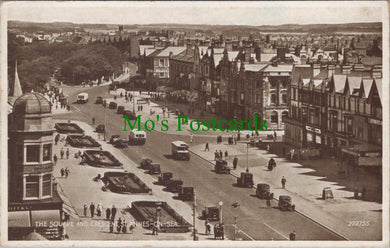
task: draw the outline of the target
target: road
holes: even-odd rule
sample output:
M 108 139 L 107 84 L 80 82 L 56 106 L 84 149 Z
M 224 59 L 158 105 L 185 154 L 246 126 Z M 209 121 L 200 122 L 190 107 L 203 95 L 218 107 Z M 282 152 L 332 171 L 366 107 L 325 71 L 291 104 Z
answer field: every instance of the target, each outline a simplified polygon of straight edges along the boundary
M 257 198 L 253 189 L 233 187 L 236 179 L 230 175 L 223 175 L 215 174 L 210 163 L 194 155 L 190 161 L 176 161 L 170 158 L 170 143 L 175 140 L 189 141 L 189 137 L 152 131 L 147 133 L 147 143 L 142 146 L 130 146 L 122 151 L 132 160 L 139 163 L 143 157 L 149 157 L 155 162 L 160 163 L 162 171 L 168 171 L 173 172 L 175 178 L 179 178 L 184 181 L 184 186 L 193 186 L 196 192 L 197 216 L 205 206 L 217 205 L 219 201 L 223 202 L 222 210 L 223 220 L 226 227 L 226 236 L 232 240 L 234 236 L 233 225 L 235 216 L 237 216 L 237 224 L 239 231 L 239 238 L 246 240 L 287 240 L 290 232 L 296 231 L 298 240 L 342 240 L 339 236 L 301 215 L 295 212 L 284 212 L 278 209 L 274 201 L 272 208 L 267 208 L 265 201 Z M 99 96 L 108 97 L 107 86 L 91 88 L 75 88 L 65 87 L 64 91 L 68 94 L 72 112 L 68 114 L 59 115 L 54 118 L 84 121 L 90 124 L 93 116 L 96 120 L 96 124 L 104 124 L 104 111 L 106 111 L 107 133 L 107 139 L 113 134 L 118 134 L 127 139 L 128 133 L 123 131 L 124 124 L 123 117 L 110 109 L 104 109 L 103 106 L 94 104 L 94 100 Z M 85 91 L 89 92 L 89 102 L 85 104 L 73 104 L 77 94 Z M 194 145 L 207 142 L 215 142 L 215 138 L 199 137 L 194 141 Z M 231 207 L 236 200 L 241 206 L 236 210 Z M 203 233 L 204 226 L 196 227 Z

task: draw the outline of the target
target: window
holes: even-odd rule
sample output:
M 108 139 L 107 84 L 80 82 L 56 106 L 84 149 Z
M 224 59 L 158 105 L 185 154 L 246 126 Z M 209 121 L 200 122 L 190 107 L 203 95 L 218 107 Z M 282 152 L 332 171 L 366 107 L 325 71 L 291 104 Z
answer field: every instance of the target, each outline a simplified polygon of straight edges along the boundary
M 260 104 L 261 102 L 260 94 L 256 94 L 256 103 Z
M 39 162 L 39 156 L 40 158 L 39 150 L 40 152 L 39 145 L 29 145 L 25 147 L 27 148 L 26 161 L 27 162 Z
M 28 198 L 35 197 L 33 198 L 38 198 L 39 196 L 39 176 L 27 176 L 26 179 L 26 192 L 25 196 Z
M 276 82 L 273 80 L 271 80 L 270 83 L 270 88 L 276 88 Z
M 288 116 L 288 111 L 283 111 L 282 114 L 282 122 L 284 119 L 285 118 L 289 117 Z
M 164 59 L 160 59 L 160 66 L 164 66 Z
M 50 196 L 51 194 L 51 182 L 52 178 L 51 174 L 47 174 L 43 176 L 42 191 L 42 196 Z
M 271 114 L 271 123 L 278 123 L 278 113 L 275 111 L 274 110 Z
M 164 77 L 164 72 L 160 72 L 159 74 L 160 78 Z
M 271 94 L 271 104 L 276 104 L 276 94 Z
M 44 144 L 43 147 L 43 161 L 51 161 L 52 145 L 50 144 Z
M 282 94 L 282 104 L 286 104 L 287 102 L 287 94 Z

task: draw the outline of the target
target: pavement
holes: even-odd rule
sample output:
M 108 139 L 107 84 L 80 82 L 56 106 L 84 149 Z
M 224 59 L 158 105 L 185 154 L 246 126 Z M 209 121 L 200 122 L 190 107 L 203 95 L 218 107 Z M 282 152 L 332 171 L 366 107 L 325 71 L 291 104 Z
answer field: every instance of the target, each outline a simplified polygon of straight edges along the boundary
M 238 176 L 240 172 L 244 172 L 248 163 L 249 172 L 253 173 L 255 185 L 258 183 L 266 183 L 270 185 L 276 199 L 281 195 L 290 195 L 296 207 L 297 211 L 311 218 L 332 230 L 351 240 L 380 240 L 382 237 L 382 204 L 375 202 L 366 201 L 359 199 L 353 199 L 353 191 L 346 190 L 346 186 L 330 180 L 326 177 L 317 174 L 315 169 L 302 165 L 301 163 L 288 161 L 284 158 L 257 148 L 247 148 L 246 141 L 239 142 L 237 145 L 228 145 L 225 138 L 223 144 L 209 143 L 210 151 L 205 151 L 205 144 L 190 146 L 190 151 L 214 165 L 214 154 L 215 150 L 221 150 L 223 153 L 228 152 L 228 158 L 224 157 L 228 162 L 229 166 L 232 167 L 232 161 L 235 155 L 238 159 L 238 167 L 232 174 Z M 311 160 L 309 164 L 316 164 L 320 167 L 336 171 L 337 167 L 336 162 L 328 159 Z M 322 200 L 322 188 L 329 187 L 333 190 L 334 199 Z M 272 157 L 276 160 L 277 166 L 272 172 L 267 170 L 268 160 Z M 287 179 L 286 188 L 282 190 L 281 183 L 282 175 Z M 368 177 L 362 177 L 360 183 L 363 184 L 369 184 L 364 180 Z M 355 221 L 363 223 L 356 225 Z
M 103 150 L 108 151 L 121 161 L 124 165 L 124 169 L 115 169 L 94 167 L 87 165 L 80 165 L 80 158 L 75 159 L 74 154 L 85 149 L 75 148 L 65 144 L 65 141 L 59 142 L 57 146 L 54 146 L 53 152 L 59 157 L 57 164 L 54 168 L 54 175 L 63 192 L 61 193 L 67 204 L 74 209 L 71 220 L 67 225 L 67 233 L 72 240 L 87 239 L 105 240 L 118 239 L 149 240 L 147 239 L 180 240 L 192 240 L 191 232 L 174 234 L 170 233 L 161 233 L 157 236 L 151 235 L 151 231 L 146 229 L 142 228 L 141 223 L 137 225 L 133 233 L 121 234 L 110 233 L 108 223 L 104 218 L 105 209 L 115 205 L 118 210 L 117 218 L 125 219 L 127 223 L 136 223 L 136 221 L 127 210 L 133 201 L 165 201 L 190 223 L 192 223 L 192 214 L 191 206 L 181 201 L 173 200 L 172 193 L 163 191 L 162 187 L 154 184 L 155 178 L 138 169 L 138 165 L 126 157 L 122 152 L 111 145 L 101 140 L 98 140 L 98 136 L 87 123 L 71 121 L 77 124 L 84 130 L 86 135 L 92 136 L 96 140 L 102 145 Z M 134 195 L 120 194 L 101 190 L 103 183 L 100 181 L 96 182 L 91 179 L 99 174 L 103 175 L 107 171 L 128 171 L 136 174 L 148 187 L 152 189 L 152 195 L 144 194 L 132 194 Z M 103 207 L 103 216 L 99 217 L 90 218 L 89 209 L 86 217 L 83 213 L 83 206 L 85 203 L 88 207 L 92 201 L 94 204 L 101 203 Z M 198 239 L 203 240 L 211 238 L 211 235 L 203 235 L 204 222 L 197 219 L 197 225 L 201 233 Z M 60 159 L 59 152 L 63 147 L 65 151 L 69 148 L 70 154 L 69 159 Z M 71 171 L 67 178 L 61 177 L 60 172 L 61 168 L 67 168 Z

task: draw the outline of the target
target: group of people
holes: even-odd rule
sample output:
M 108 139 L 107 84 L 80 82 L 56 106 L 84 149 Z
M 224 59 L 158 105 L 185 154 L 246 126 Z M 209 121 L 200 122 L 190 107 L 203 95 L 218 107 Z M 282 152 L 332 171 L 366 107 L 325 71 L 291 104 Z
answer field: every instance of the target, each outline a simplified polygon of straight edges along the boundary
M 221 150 L 218 151 L 217 149 L 214 154 L 215 156 L 214 160 L 216 160 L 223 159 L 223 155 L 225 155 L 225 159 L 227 159 L 228 155 L 228 151 L 226 150 L 224 154 Z
M 114 229 L 116 225 L 116 233 L 118 234 L 122 232 L 123 233 L 127 233 L 128 224 L 125 219 L 121 220 L 123 219 L 119 217 L 116 224 L 115 224 L 114 220 L 110 220 L 109 229 L 110 233 L 114 233 Z M 129 233 L 133 233 L 133 231 L 135 227 L 134 225 L 130 225 L 129 228 Z
M 63 148 L 61 148 L 60 153 L 61 160 L 62 159 L 64 159 L 64 155 L 66 155 L 66 159 L 69 159 L 70 153 L 70 151 L 68 147 L 66 151 L 66 153 Z
M 64 168 L 66 169 L 62 168 L 60 170 L 61 177 L 63 177 L 67 178 L 70 173 L 70 169 L 69 171 L 68 167 Z

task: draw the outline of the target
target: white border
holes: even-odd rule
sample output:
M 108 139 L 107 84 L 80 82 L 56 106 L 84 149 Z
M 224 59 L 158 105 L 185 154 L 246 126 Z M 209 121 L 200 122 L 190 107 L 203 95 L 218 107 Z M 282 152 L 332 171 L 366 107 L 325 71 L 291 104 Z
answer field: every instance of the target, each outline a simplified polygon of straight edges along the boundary
M 88 247 L 93 246 L 100 247 L 117 246 L 115 247 L 136 246 L 173 247 L 203 247 L 207 246 L 212 247 L 237 247 L 241 246 L 246 247 L 355 247 L 389 247 L 389 144 L 389 116 L 390 112 L 389 103 L 389 14 L 388 2 L 384 1 L 379 1 L 371 2 L 367 1 L 323 2 L 273 2 L 155 2 L 1 2 L 1 33 L 0 37 L 1 53 L 1 64 L 0 73 L 1 79 L 0 98 L 1 102 L 0 121 L 0 132 L 1 150 L 0 155 L 1 167 L 0 169 L 1 181 L 0 238 L 0 246 L 26 246 L 30 247 L 53 246 L 59 247 L 72 246 L 77 246 Z M 382 241 L 295 241 L 293 242 L 287 241 L 199 241 L 195 242 L 191 241 L 48 241 L 44 242 L 40 241 L 10 241 L 6 240 L 7 236 L 7 183 L 8 179 L 7 168 L 7 125 L 7 49 L 7 7 L 16 5 L 31 6 L 35 6 L 38 4 L 47 6 L 70 7 L 87 7 L 92 5 L 95 7 L 105 7 L 109 6 L 122 7 L 127 7 L 131 6 L 144 7 L 156 6 L 163 7 L 186 7 L 207 6 L 211 8 L 217 8 L 222 5 L 232 7 L 315 7 L 319 9 L 323 7 L 329 7 L 346 8 L 346 12 L 349 7 L 377 7 L 382 8 L 383 32 L 383 84 L 382 88 L 383 122 L 383 209 L 382 215 L 383 221 Z

